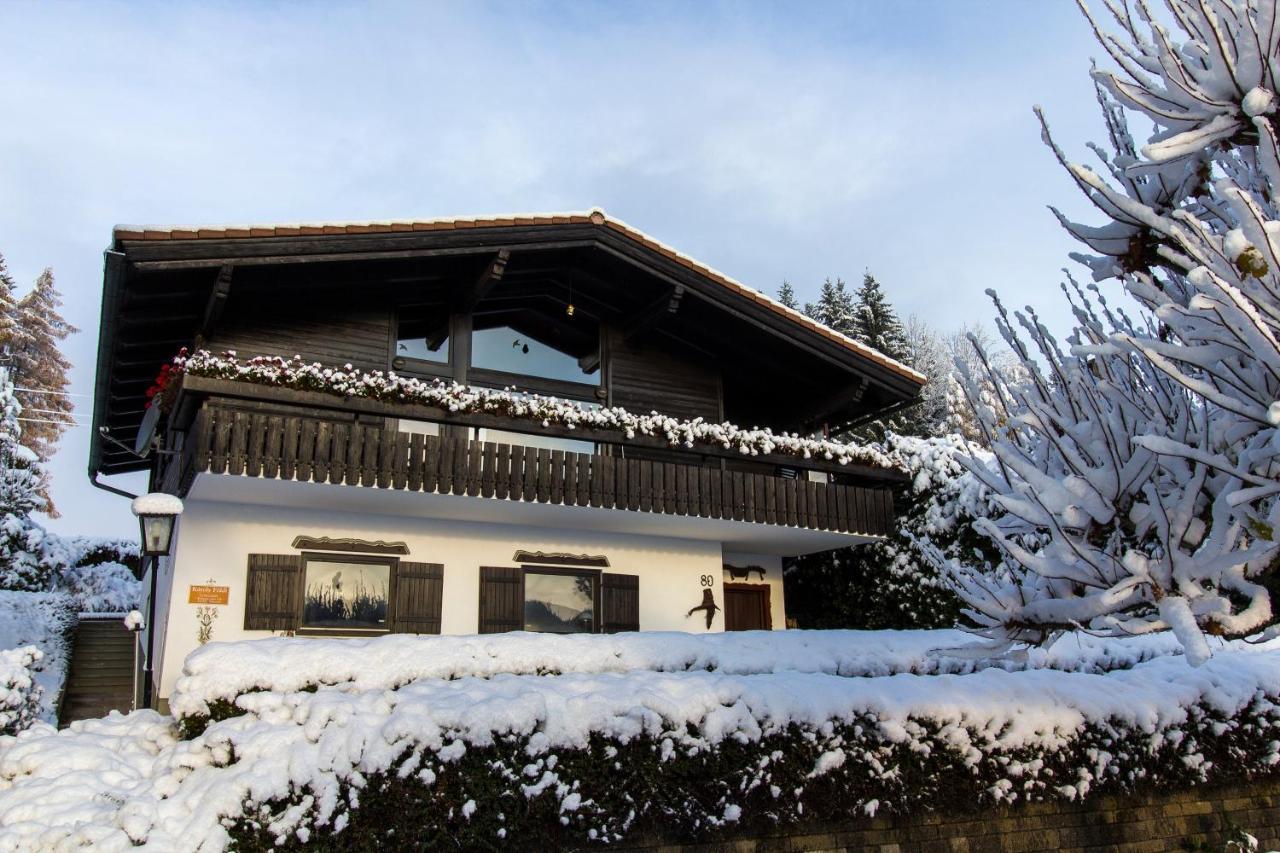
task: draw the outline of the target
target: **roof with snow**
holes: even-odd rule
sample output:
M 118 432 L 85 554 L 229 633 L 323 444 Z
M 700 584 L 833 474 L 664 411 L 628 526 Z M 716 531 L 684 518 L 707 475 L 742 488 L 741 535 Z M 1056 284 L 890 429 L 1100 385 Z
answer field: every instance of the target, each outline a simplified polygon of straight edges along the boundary
M 535 309 L 533 299 L 563 304 L 566 292 L 586 312 L 620 327 L 649 329 L 686 358 L 721 371 L 725 398 L 739 401 L 720 416 L 741 425 L 803 430 L 852 422 L 913 403 L 926 378 L 917 371 L 817 322 L 598 209 L 577 212 L 336 223 L 201 226 L 117 226 L 106 258 L 91 470 L 111 473 L 143 469 L 147 463 L 128 453 L 145 415 L 145 393 L 158 371 L 182 346 L 226 346 L 216 329 L 223 306 L 230 304 L 227 316 L 292 314 L 329 308 L 334 319 L 378 299 L 401 305 L 449 282 L 475 278 L 477 265 L 497 256 L 510 259 L 497 297 Z M 110 439 L 100 436 L 98 427 L 108 427 Z
M 183 240 L 344 235 L 387 234 L 526 226 L 547 226 L 588 223 L 617 231 L 736 292 L 767 306 L 782 316 L 824 336 L 920 384 L 926 382 L 926 377 L 908 366 L 848 336 L 827 327 L 801 313 L 685 254 L 597 208 L 582 212 L 511 214 L 488 216 L 336 223 L 297 223 L 293 224 L 196 226 L 192 225 L 117 225 L 112 233 L 117 246 L 124 241 Z

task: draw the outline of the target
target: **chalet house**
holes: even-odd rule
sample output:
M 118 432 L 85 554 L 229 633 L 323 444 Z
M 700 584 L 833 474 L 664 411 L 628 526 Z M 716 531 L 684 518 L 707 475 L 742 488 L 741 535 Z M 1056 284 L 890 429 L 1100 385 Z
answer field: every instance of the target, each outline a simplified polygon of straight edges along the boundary
M 90 476 L 149 470 L 151 490 L 178 494 L 185 503 L 170 556 L 159 562 L 155 649 L 159 705 L 170 694 L 185 657 L 200 643 L 280 634 L 366 636 L 387 633 L 702 631 L 784 628 L 781 558 L 883 537 L 893 525 L 891 494 L 901 474 L 800 438 L 876 416 L 914 402 L 924 377 L 594 209 L 588 213 L 317 226 L 116 228 L 106 257 Z M 158 372 L 182 352 L 189 361 L 157 380 Z

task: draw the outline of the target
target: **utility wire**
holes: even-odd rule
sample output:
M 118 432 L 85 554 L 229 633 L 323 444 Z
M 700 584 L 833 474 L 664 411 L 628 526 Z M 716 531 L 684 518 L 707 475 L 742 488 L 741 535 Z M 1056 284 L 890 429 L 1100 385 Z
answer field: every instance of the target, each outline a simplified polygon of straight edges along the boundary
M 19 387 L 14 386 L 14 390 L 30 393 L 83 397 L 89 398 L 94 396 L 90 394 L 78 393 Z

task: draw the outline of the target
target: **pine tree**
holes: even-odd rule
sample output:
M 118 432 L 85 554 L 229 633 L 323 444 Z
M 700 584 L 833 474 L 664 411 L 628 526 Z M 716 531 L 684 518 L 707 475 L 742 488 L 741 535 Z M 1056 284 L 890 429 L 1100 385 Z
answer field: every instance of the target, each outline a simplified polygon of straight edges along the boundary
M 853 318 L 851 334 L 855 339 L 898 361 L 907 362 L 911 356 L 905 331 L 895 311 L 885 295 L 879 283 L 871 273 L 866 272 L 863 281 L 856 293 L 856 301 L 853 306 Z
M 16 307 L 14 294 L 15 284 L 7 269 L 3 255 L 0 255 L 0 366 L 10 363 L 11 351 L 14 344 Z
M 39 492 L 43 476 L 43 468 L 37 455 L 22 444 L 21 405 L 16 396 L 9 367 L 0 367 L 0 589 L 36 591 L 46 589 L 52 569 L 45 551 L 45 531 L 32 519 L 31 514 L 44 508 L 45 503 Z
M 814 304 L 807 304 L 805 313 L 818 322 L 837 332 L 848 335 L 853 335 L 855 321 L 854 312 L 855 306 L 843 280 L 838 277 L 834 282 L 828 277 L 821 287 L 818 302 Z
M 17 301 L 14 313 L 16 335 L 12 350 L 14 375 L 23 389 L 16 392 L 18 400 L 31 417 L 24 423 L 23 444 L 35 452 L 42 461 L 47 462 L 56 450 L 58 440 L 72 422 L 73 403 L 67 393 L 71 365 L 61 351 L 60 343 L 77 330 L 65 321 L 58 310 L 62 304 L 51 270 L 46 269 L 38 278 L 32 290 Z M 40 488 L 49 514 L 56 517 L 57 513 L 49 496 L 47 478 Z
M 788 281 L 784 280 L 778 292 L 778 301 L 784 306 L 794 310 L 799 310 L 799 304 L 796 298 L 793 288 Z

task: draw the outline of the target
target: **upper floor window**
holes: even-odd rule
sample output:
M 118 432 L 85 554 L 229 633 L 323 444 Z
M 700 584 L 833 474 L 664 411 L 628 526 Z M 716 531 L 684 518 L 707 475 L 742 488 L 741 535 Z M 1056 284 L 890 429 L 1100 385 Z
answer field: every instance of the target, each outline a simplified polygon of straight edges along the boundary
M 574 352 L 584 348 L 581 340 L 588 336 L 579 333 L 574 340 L 554 341 L 554 336 L 546 335 L 542 341 L 509 326 L 502 325 L 484 329 L 476 328 L 472 334 L 472 367 L 487 369 L 522 375 L 592 384 L 599 384 L 598 375 L 583 368 L 578 359 L 588 351 Z M 588 333 L 591 339 L 586 348 L 593 353 L 598 345 L 598 328 L 592 328 Z
M 404 311 L 399 319 L 394 357 L 449 364 L 450 343 L 449 336 L 449 316 L 440 309 L 417 309 Z

